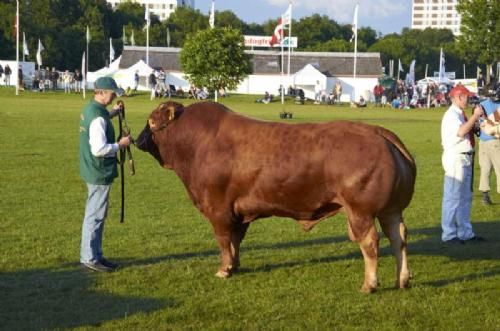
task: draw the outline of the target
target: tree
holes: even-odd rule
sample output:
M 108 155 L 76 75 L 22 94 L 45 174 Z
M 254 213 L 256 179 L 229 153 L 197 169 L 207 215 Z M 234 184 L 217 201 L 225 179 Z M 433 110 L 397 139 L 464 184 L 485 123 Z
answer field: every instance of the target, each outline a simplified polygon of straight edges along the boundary
M 162 28 L 166 31 L 167 27 L 170 29 L 171 46 L 182 47 L 188 34 L 208 28 L 209 23 L 207 16 L 201 14 L 199 10 L 195 10 L 189 7 L 177 7 L 177 9 L 170 15 L 168 19 L 161 24 Z
M 458 45 L 463 58 L 470 59 L 476 58 L 478 63 L 487 65 L 487 73 L 491 70 L 492 63 L 499 61 L 500 53 L 500 2 L 497 0 L 458 0 L 457 10 L 461 16 L 461 34 L 458 39 Z M 489 75 L 486 75 L 488 81 L 489 83 Z
M 186 75 L 191 84 L 200 87 L 205 87 L 212 91 L 216 91 L 222 88 L 234 90 L 246 76 L 251 73 L 250 59 L 244 52 L 244 39 L 240 31 L 232 28 L 215 28 L 211 29 L 201 30 L 194 34 L 189 35 L 180 54 L 180 60 L 183 71 Z

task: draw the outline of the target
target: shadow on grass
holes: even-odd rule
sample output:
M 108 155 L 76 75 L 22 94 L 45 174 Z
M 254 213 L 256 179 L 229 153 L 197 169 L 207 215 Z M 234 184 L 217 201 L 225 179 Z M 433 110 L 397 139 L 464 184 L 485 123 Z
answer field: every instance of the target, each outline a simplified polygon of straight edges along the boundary
M 409 230 L 409 241 L 408 248 L 411 268 L 411 255 L 446 256 L 455 261 L 478 260 L 500 260 L 500 221 L 476 222 L 473 225 L 475 233 L 479 236 L 484 236 L 487 241 L 462 244 L 446 244 L 441 242 L 441 226 Z M 292 241 L 273 244 L 256 244 L 245 246 L 244 241 L 241 249 L 243 265 L 237 272 L 241 274 L 263 272 L 271 272 L 277 269 L 311 265 L 312 264 L 333 263 L 339 261 L 357 259 L 362 263 L 362 255 L 356 243 L 352 243 L 354 251 L 344 254 L 329 256 L 322 256 L 291 261 L 280 263 L 268 263 L 264 262 L 255 268 L 246 268 L 244 264 L 245 253 L 260 250 L 278 250 L 280 254 L 286 254 L 286 250 L 291 248 L 310 247 L 320 245 L 337 244 L 343 242 L 350 242 L 347 236 L 338 236 L 334 237 L 325 237 L 308 240 Z M 126 264 L 140 265 L 160 263 L 166 260 L 181 260 L 219 255 L 219 250 L 208 250 L 206 251 L 172 254 L 136 260 L 129 260 Z M 438 280 L 424 283 L 431 286 L 444 286 L 451 283 L 488 277 L 494 277 L 500 274 L 500 268 L 494 266 L 492 269 L 470 274 L 459 278 Z M 388 240 L 381 241 L 380 256 L 394 256 Z M 411 241 L 412 235 L 426 236 L 422 240 Z M 380 238 L 386 238 L 382 233 Z
M 99 327 L 102 323 L 112 320 L 121 319 L 134 314 L 151 312 L 166 307 L 175 306 L 175 303 L 164 300 L 121 296 L 112 294 L 103 290 L 94 290 L 94 275 L 80 270 L 54 271 L 41 269 L 17 272 L 0 272 L 0 292 L 1 296 L 0 315 L 1 324 L 0 329 L 9 330 L 29 330 L 62 329 L 86 326 Z
M 257 244 L 245 246 L 245 241 L 242 242 L 241 253 L 244 256 L 246 252 L 257 250 L 278 250 L 291 248 L 308 247 L 318 245 L 332 244 L 349 241 L 348 236 L 338 236 L 336 237 L 326 237 L 307 240 L 284 242 L 272 244 Z M 220 254 L 220 250 L 209 250 L 197 252 L 177 253 L 143 259 L 123 260 L 119 262 L 124 262 L 124 265 L 132 265 L 136 266 L 141 265 L 146 265 L 160 263 L 167 260 L 185 260 L 194 258 L 216 256 Z M 215 238 L 214 240 L 214 245 L 216 245 Z

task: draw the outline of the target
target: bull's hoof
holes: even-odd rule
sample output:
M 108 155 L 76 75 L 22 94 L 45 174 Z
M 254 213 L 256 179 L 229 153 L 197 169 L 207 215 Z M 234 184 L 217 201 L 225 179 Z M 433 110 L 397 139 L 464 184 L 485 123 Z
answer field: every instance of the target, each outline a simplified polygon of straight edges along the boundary
M 223 271 L 219 270 L 215 275 L 216 277 L 224 279 L 229 278 L 231 275 L 231 273 L 227 271 Z
M 370 294 L 376 292 L 376 288 L 372 287 L 368 287 L 362 286 L 362 289 L 361 287 L 360 292 L 367 294 Z
M 399 289 L 406 289 L 410 287 L 410 284 L 409 280 L 405 280 L 407 281 L 396 281 L 395 287 Z

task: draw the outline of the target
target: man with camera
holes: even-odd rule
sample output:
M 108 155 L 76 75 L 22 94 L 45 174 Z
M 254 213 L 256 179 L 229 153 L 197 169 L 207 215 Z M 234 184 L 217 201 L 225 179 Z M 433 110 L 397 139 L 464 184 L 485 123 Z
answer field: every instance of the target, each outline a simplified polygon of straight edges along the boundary
M 493 168 L 495 172 L 497 181 L 497 192 L 500 193 L 500 141 L 498 136 L 498 132 L 500 119 L 500 104 L 488 99 L 475 106 L 481 109 L 482 115 L 480 120 L 481 124 L 480 137 L 479 161 L 480 169 L 480 180 L 479 189 L 482 193 L 482 203 L 486 205 L 493 205 L 489 195 L 490 187 L 490 180 L 491 169 Z
M 472 182 L 474 151 L 474 138 L 473 129 L 483 112 L 479 107 L 474 108 L 473 114 L 468 119 L 464 111 L 467 106 L 469 97 L 473 94 L 462 85 L 457 85 L 449 93 L 452 104 L 443 117 L 441 127 L 441 136 L 443 149 L 442 162 L 445 173 L 442 206 L 442 241 L 448 243 L 463 243 L 471 241 L 480 241 L 484 238 L 477 237 L 473 231 L 470 219 L 470 213 L 472 201 Z

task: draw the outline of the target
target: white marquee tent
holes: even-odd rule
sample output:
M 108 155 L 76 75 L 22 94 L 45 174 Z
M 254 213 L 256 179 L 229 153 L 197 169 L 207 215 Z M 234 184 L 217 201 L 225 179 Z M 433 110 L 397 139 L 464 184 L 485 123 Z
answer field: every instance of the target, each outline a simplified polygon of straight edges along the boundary
M 298 88 L 302 88 L 304 92 L 306 98 L 314 99 L 315 93 L 314 89 L 318 80 L 320 84 L 325 90 L 327 87 L 327 76 L 322 73 L 311 64 L 307 64 L 303 68 L 293 75 L 293 84 Z

